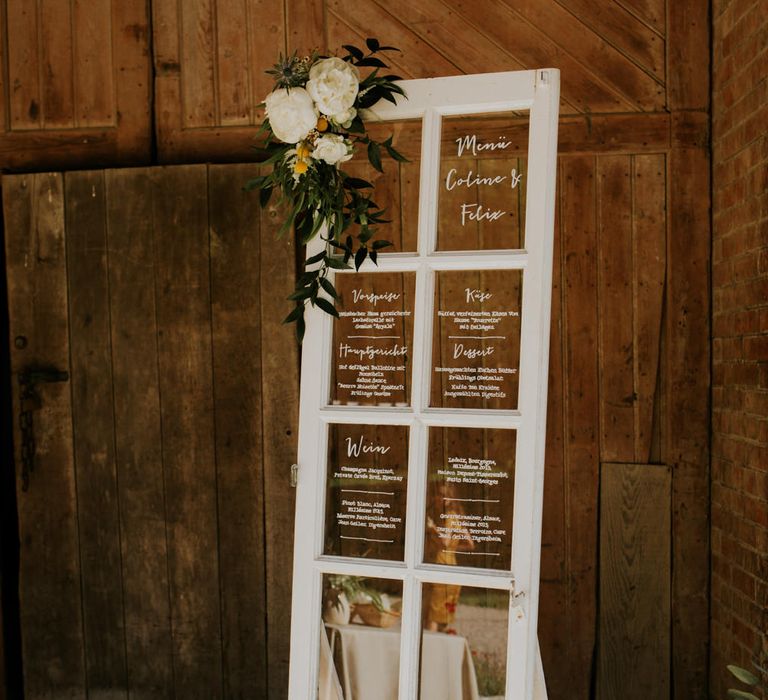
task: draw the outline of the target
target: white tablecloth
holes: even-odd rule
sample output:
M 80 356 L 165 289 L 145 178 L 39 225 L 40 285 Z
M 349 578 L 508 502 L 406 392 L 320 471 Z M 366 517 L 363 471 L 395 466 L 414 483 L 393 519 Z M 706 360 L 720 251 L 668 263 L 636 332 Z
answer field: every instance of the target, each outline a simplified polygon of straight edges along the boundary
M 398 690 L 400 651 L 400 630 L 375 628 L 362 625 L 326 625 L 330 635 L 330 649 L 321 654 L 321 678 L 333 677 L 334 669 L 327 668 L 334 656 L 340 661 L 336 672 L 345 690 L 344 700 L 397 700 Z M 421 666 L 421 700 L 479 700 L 477 683 L 470 650 L 467 641 L 464 637 L 433 632 L 424 632 Z M 327 681 L 321 685 L 319 700 L 337 700 L 336 685 Z

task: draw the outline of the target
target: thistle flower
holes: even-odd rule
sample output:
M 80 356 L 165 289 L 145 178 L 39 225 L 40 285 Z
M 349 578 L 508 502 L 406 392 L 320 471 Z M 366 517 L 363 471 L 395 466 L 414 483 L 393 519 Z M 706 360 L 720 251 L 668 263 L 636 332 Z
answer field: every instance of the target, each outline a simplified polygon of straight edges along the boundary
M 276 88 L 288 88 L 302 86 L 306 83 L 312 61 L 312 57 L 307 56 L 300 59 L 295 51 L 291 56 L 284 56 L 280 54 L 278 61 L 271 69 L 265 72 L 275 77 Z

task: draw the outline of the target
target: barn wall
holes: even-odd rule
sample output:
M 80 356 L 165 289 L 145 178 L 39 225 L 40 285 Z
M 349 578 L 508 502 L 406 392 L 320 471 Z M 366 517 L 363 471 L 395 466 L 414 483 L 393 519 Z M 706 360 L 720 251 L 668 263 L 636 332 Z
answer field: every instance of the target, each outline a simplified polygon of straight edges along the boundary
M 672 542 L 669 565 L 671 649 L 667 669 L 676 697 L 703 697 L 707 686 L 709 339 L 709 70 L 708 3 L 704 0 L 609 0 L 599 3 L 574 0 L 199 0 L 92 0 L 86 17 L 81 2 L 57 3 L 5 0 L 2 111 L 5 131 L 0 136 L 0 167 L 19 169 L 248 160 L 260 115 L 258 106 L 270 86 L 263 72 L 279 52 L 359 42 L 371 33 L 403 50 L 393 60 L 395 71 L 407 78 L 551 66 L 562 70 L 561 124 L 541 602 L 541 644 L 551 697 L 587 698 L 594 683 L 600 650 L 597 637 L 600 591 L 598 498 L 603 464 L 665 465 L 671 474 L 670 497 L 657 508 L 669 510 Z M 44 39 L 53 22 L 84 28 Z M 277 684 L 287 661 L 283 657 L 273 678 Z M 287 644 L 272 637 L 284 656 Z M 269 583 L 279 592 L 282 579 Z
M 725 697 L 725 688 L 737 686 L 724 667 L 732 662 L 750 669 L 752 660 L 768 660 L 768 443 L 768 225 L 768 80 L 768 19 L 763 2 L 714 2 L 713 107 L 713 364 L 712 523 L 712 697 Z

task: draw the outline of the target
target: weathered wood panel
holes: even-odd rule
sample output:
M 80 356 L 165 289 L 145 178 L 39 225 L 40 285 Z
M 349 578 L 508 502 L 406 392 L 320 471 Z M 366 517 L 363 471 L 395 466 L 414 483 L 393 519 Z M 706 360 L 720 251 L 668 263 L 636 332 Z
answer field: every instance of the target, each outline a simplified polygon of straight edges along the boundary
M 80 557 L 86 676 L 89 697 L 115 698 L 115 688 L 128 688 L 122 576 L 120 518 L 115 455 L 114 413 L 106 218 L 106 196 L 103 172 L 69 174 L 65 177 L 67 276 L 69 296 L 73 437 L 77 492 L 77 519 L 80 535 Z
M 76 504 L 76 483 L 72 436 L 72 402 L 69 383 L 64 382 L 39 386 L 40 406 L 33 416 L 36 445 L 35 469 L 29 476 L 29 490 L 24 490 L 18 412 L 14 409 L 18 515 L 20 534 L 20 566 L 19 579 L 25 692 L 28 699 L 47 698 L 53 694 L 73 698 L 86 697 L 85 649 L 80 586 L 81 576 Z M 10 337 L 20 339 L 11 352 L 15 408 L 20 405 L 18 377 L 27 367 L 46 366 L 69 372 L 70 356 L 63 184 L 62 175 L 43 174 L 3 178 L 3 186 L 9 297 Z
M 291 241 L 276 238 L 282 222 L 280 210 L 273 204 L 260 212 L 260 282 L 261 305 L 260 326 L 262 375 L 265 379 L 262 388 L 262 431 L 265 516 L 266 600 L 268 614 L 266 624 L 269 698 L 287 698 L 293 558 L 294 492 L 290 487 L 290 468 L 296 457 L 298 426 L 299 354 L 292 326 L 282 324 L 282 319 L 287 315 L 285 299 L 295 288 L 297 251 Z
M 671 617 L 671 577 L 670 526 L 671 474 L 668 468 L 660 465 L 603 463 L 601 468 L 600 517 L 600 581 L 599 646 L 597 676 L 597 700 L 669 698 L 671 679 L 670 637 L 660 632 L 669 629 Z
M 122 164 L 149 161 L 151 140 L 150 127 L 151 94 L 147 5 L 141 0 L 70 0 L 42 0 L 36 3 L 25 0 L 4 0 L 0 5 L 0 33 L 4 38 L 0 55 L 0 164 L 3 169 L 32 169 L 36 167 L 63 167 L 79 165 Z
M 151 210 L 153 187 L 150 170 L 134 169 L 106 172 L 110 315 L 115 428 L 115 451 L 118 468 L 118 487 L 128 680 L 131 697 L 140 700 L 171 697 L 173 693 L 172 625 L 169 594 L 168 549 L 165 500 L 166 490 L 163 467 L 155 277 L 155 256 Z
M 224 671 L 224 698 L 267 697 L 267 648 L 264 621 L 267 617 L 266 594 L 264 487 L 261 389 L 262 385 L 260 320 L 261 294 L 260 273 L 261 257 L 258 220 L 253 214 L 253 194 L 244 192 L 241 184 L 251 178 L 253 168 L 249 166 L 210 166 L 207 195 L 209 200 L 213 371 L 218 508 L 219 513 L 218 530 L 221 588 L 221 617 Z

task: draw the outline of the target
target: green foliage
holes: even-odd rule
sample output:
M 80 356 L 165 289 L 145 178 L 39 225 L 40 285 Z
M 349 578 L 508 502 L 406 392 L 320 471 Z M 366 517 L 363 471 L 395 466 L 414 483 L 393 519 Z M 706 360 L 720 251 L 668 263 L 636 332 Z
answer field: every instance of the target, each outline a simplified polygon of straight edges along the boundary
M 752 688 L 764 691 L 768 690 L 768 686 L 759 679 L 761 678 L 748 670 L 735 665 L 728 665 L 727 668 L 732 675 L 742 683 Z M 759 700 L 758 696 L 751 692 L 745 690 L 735 689 L 728 689 L 728 697 L 731 698 L 745 700 Z M 767 670 L 763 668 L 756 663 L 753 664 L 756 670 L 765 677 Z
M 323 133 L 341 135 L 355 149 L 365 147 L 369 162 L 378 171 L 383 172 L 382 156 L 386 155 L 397 162 L 408 162 L 394 147 L 391 136 L 379 143 L 366 134 L 365 124 L 358 113 L 347 128 L 330 121 L 310 134 L 305 144 L 289 144 L 276 141 L 267 119 L 260 128 L 267 136 L 258 149 L 264 166 L 272 166 L 271 173 L 253 178 L 245 185 L 247 190 L 259 190 L 259 204 L 265 208 L 277 193 L 278 203 L 287 213 L 278 234 L 279 238 L 292 231 L 299 245 L 303 245 L 320 235 L 330 249 L 311 258 L 306 265 L 306 272 L 299 276 L 296 288 L 289 298 L 295 305 L 283 323 L 296 323 L 299 343 L 304 335 L 303 313 L 307 302 L 333 316 L 339 316 L 334 305 L 339 296 L 328 275 L 331 270 L 359 269 L 367 258 L 376 265 L 379 251 L 392 244 L 384 240 L 374 240 L 379 226 L 388 222 L 383 211 L 372 198 L 373 186 L 370 182 L 350 176 L 341 167 L 318 160 L 309 161 L 304 151 Z M 358 94 L 354 106 L 356 110 L 370 108 L 382 99 L 395 103 L 397 96 L 405 96 L 396 75 L 379 73 L 388 67 L 380 57 L 381 52 L 398 51 L 394 47 L 381 45 L 377 39 L 368 38 L 365 50 L 353 45 L 344 45 L 343 60 L 357 67 L 372 67 L 372 71 L 360 81 Z M 286 58 L 281 55 L 277 64 L 267 72 L 275 78 L 276 89 L 305 86 L 313 62 L 326 57 L 316 54 L 301 59 L 295 54 Z M 299 170 L 296 163 L 303 160 Z
M 381 612 L 385 611 L 385 607 L 382 600 L 380 592 L 370 587 L 365 584 L 366 579 L 358 576 L 335 574 L 327 576 L 326 593 L 326 599 L 330 600 L 335 608 L 340 607 L 340 603 L 339 594 L 344 593 L 347 599 L 351 603 L 356 598 L 361 595 L 369 598 L 372 604 Z

